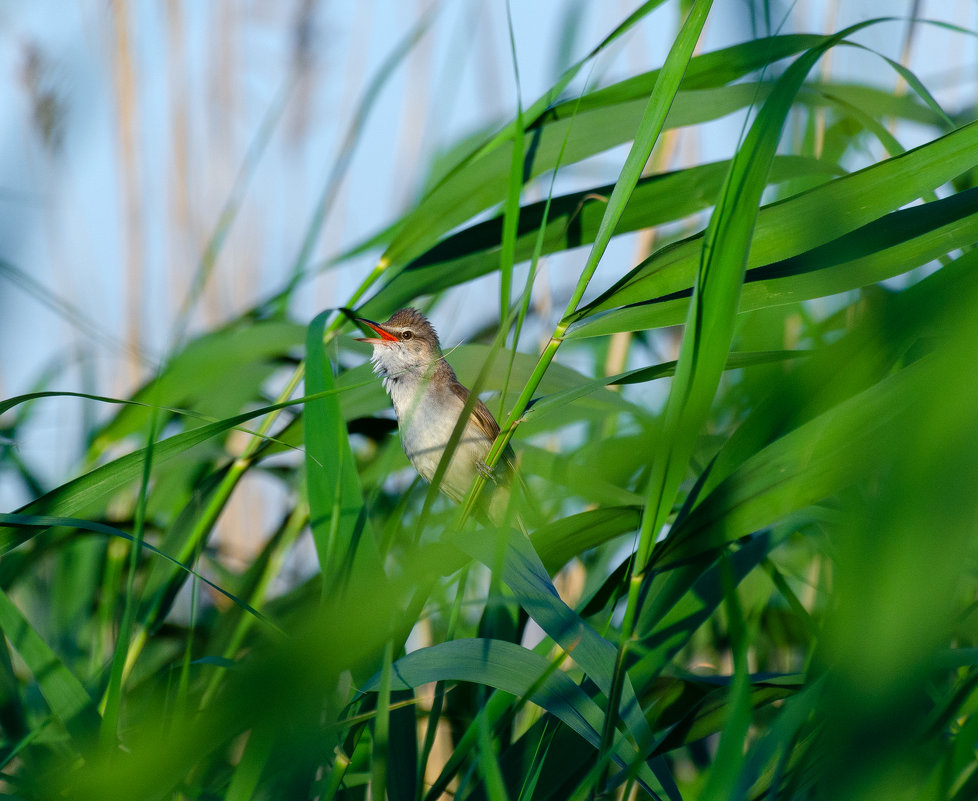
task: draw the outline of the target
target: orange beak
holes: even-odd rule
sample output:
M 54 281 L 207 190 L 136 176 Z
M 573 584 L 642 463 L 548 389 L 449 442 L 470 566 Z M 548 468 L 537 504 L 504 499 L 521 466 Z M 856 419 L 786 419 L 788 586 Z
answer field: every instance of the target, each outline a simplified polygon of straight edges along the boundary
M 382 344 L 386 342 L 399 342 L 398 338 L 378 324 L 369 320 L 362 318 L 355 318 L 356 322 L 364 324 L 381 336 L 378 338 L 355 338 L 359 341 L 374 345 L 378 344 Z

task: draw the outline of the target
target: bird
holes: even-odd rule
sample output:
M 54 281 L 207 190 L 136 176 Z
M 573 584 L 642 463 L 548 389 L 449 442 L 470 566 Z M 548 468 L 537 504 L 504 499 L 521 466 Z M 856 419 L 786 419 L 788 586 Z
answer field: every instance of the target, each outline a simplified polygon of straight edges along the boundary
M 372 360 L 374 372 L 382 378 L 384 387 L 391 399 L 397 419 L 402 446 L 411 464 L 427 482 L 431 482 L 470 393 L 444 358 L 437 333 L 427 318 L 415 308 L 402 308 L 381 324 L 358 316 L 355 320 L 369 328 L 378 336 L 358 339 L 373 346 Z M 453 454 L 441 479 L 439 489 L 456 503 L 463 502 L 477 475 L 484 475 L 491 486 L 487 511 L 490 522 L 500 526 L 506 519 L 514 456 L 508 445 L 498 468 L 489 470 L 485 460 L 500 429 L 495 417 L 481 400 L 476 399 Z

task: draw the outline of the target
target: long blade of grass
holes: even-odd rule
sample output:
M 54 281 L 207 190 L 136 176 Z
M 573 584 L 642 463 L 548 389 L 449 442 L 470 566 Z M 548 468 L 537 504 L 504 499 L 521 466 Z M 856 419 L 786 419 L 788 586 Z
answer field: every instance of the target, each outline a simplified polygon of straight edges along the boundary
M 711 6 L 710 2 L 697 2 L 691 10 L 684 26 L 654 84 L 632 146 L 613 189 L 599 226 L 581 278 L 568 306 L 576 307 L 622 216 L 628 201 L 640 178 L 672 104 Z
M 509 801 L 505 784 L 489 730 L 488 724 L 485 717 L 480 716 L 478 720 L 479 726 L 478 730 L 479 736 L 479 763 L 482 773 L 488 801 Z
M 534 371 L 502 427 L 500 432 L 485 462 L 491 467 L 498 461 L 510 439 L 514 429 L 554 358 L 569 324 L 569 317 L 577 308 L 617 226 L 662 128 L 711 7 L 711 0 L 698 0 L 691 9 L 675 42 L 670 50 L 645 109 L 640 125 L 598 228 L 593 245 L 562 320 L 557 326 Z M 463 509 L 463 516 L 470 512 L 485 480 L 477 479 Z
M 88 458 L 99 455 L 110 445 L 146 429 L 153 406 L 187 408 L 215 419 L 230 416 L 261 397 L 261 386 L 280 365 L 280 361 L 303 343 L 304 327 L 288 321 L 267 320 L 253 323 L 235 323 L 194 339 L 169 360 L 158 376 L 138 390 L 130 399 L 135 404 L 146 404 L 145 408 L 127 406 L 96 432 Z
M 503 221 L 501 251 L 499 264 L 500 278 L 500 321 L 503 323 L 511 304 L 512 282 L 517 227 L 519 223 L 521 190 L 524 182 L 523 154 L 524 148 L 524 124 L 522 98 L 519 69 L 510 4 L 507 0 L 506 9 L 509 40 L 515 83 L 517 102 L 511 162 L 506 197 L 503 209 Z
M 101 707 L 102 723 L 100 734 L 100 744 L 103 749 L 113 749 L 116 745 L 126 665 L 126 659 L 133 630 L 138 600 L 136 596 L 136 575 L 144 531 L 147 497 L 152 470 L 158 415 L 153 413 L 147 435 L 148 444 L 145 449 L 145 455 L 135 513 L 133 539 L 133 546 L 130 550 L 129 567 L 124 599 L 123 613 L 118 632 L 112 658 L 108 682 Z
M 496 217 L 471 226 L 447 237 L 409 264 L 386 284 L 383 291 L 364 305 L 362 314 L 379 317 L 421 295 L 434 293 L 461 284 L 497 269 L 502 257 L 503 219 Z M 521 207 L 514 246 L 514 262 L 529 260 L 538 248 L 541 255 L 592 244 L 614 185 L 608 184 L 554 198 Z M 641 178 L 635 188 L 615 229 L 615 236 L 685 218 L 710 207 L 714 203 L 729 164 L 723 161 Z M 840 175 L 840 168 L 821 161 L 795 156 L 781 156 L 776 159 L 769 176 L 770 184 L 776 184 L 809 175 L 831 177 Z
M 391 677 L 393 654 L 393 643 L 389 640 L 385 646 L 378 694 L 376 715 L 374 719 L 373 737 L 371 751 L 371 796 L 379 799 L 385 797 L 387 789 L 387 766 L 388 758 L 391 688 Z
M 881 216 L 922 196 L 978 164 L 978 126 L 978 122 L 968 124 L 929 143 L 798 195 L 764 207 L 757 216 L 747 267 L 751 268 L 780 261 L 816 248 L 872 222 Z M 700 234 L 658 251 L 575 316 L 579 319 L 609 308 L 665 296 L 692 287 L 705 234 Z
M 873 468 L 894 458 L 899 447 L 899 431 L 912 422 L 911 401 L 939 376 L 934 364 L 918 363 L 901 371 L 835 407 L 764 448 L 718 485 L 656 549 L 655 564 L 663 568 L 716 549 L 835 493 L 868 473 Z
M 796 256 L 748 270 L 739 300 L 738 313 L 828 296 L 868 286 L 911 271 L 960 248 L 968 247 L 978 239 L 978 191 L 971 189 L 926 204 L 897 211 L 826 244 Z M 607 335 L 615 331 L 648 329 L 678 324 L 688 315 L 692 291 L 681 290 L 667 295 L 594 316 L 573 327 L 567 337 L 573 339 Z
M 573 557 L 624 534 L 636 530 L 641 520 L 641 508 L 636 506 L 620 507 L 602 507 L 562 518 L 537 529 L 532 534 L 532 543 L 548 573 L 553 576 Z
M 525 420 L 534 420 L 543 415 L 563 408 L 569 403 L 585 396 L 597 389 L 612 385 L 628 385 L 648 382 L 675 375 L 677 361 L 674 360 L 647 367 L 637 368 L 618 374 L 596 379 L 586 384 L 556 393 L 544 395 L 535 401 L 526 412 Z M 729 370 L 782 362 L 810 355 L 810 351 L 796 350 L 762 352 L 731 352 L 724 369 Z
M 307 336 L 307 366 L 305 384 L 308 395 L 319 395 L 316 400 L 307 401 L 305 405 L 304 425 L 306 452 L 306 473 L 310 511 L 310 521 L 323 575 L 323 595 L 336 591 L 343 564 L 348 562 L 355 551 L 366 526 L 366 512 L 346 425 L 341 413 L 332 371 L 324 346 L 325 324 L 330 312 L 323 312 L 310 323 Z
M 649 488 L 649 503 L 642 526 L 637 554 L 638 575 L 643 574 L 651 553 L 654 538 L 664 524 L 685 471 L 694 442 L 712 401 L 727 355 L 760 199 L 786 117 L 807 73 L 823 53 L 846 36 L 875 22 L 869 21 L 848 28 L 799 57 L 779 79 L 768 101 L 764 104 L 733 161 L 721 198 L 704 237 L 701 264 L 689 311 L 675 377 L 664 414 L 667 437 L 663 440 L 662 451 L 653 462 Z
M 508 152 L 517 129 L 515 122 L 503 128 L 486 142 L 472 149 L 446 176 L 399 225 L 381 260 L 385 265 L 403 263 L 420 254 L 443 233 L 504 196 L 512 155 Z M 554 85 L 525 111 L 524 119 L 527 124 L 533 123 L 546 112 L 585 65 L 628 31 L 642 18 L 666 0 L 647 0 L 585 57 L 565 71 Z M 562 130 L 556 138 L 559 143 L 564 135 Z M 495 167 L 490 173 L 486 168 L 490 163 Z M 524 180 L 530 177 L 524 171 Z
M 639 532 L 637 548 L 629 582 L 628 600 L 622 625 L 611 705 L 613 709 L 624 679 L 626 659 L 640 605 L 640 595 L 656 537 L 669 515 L 699 432 L 709 410 L 727 358 L 755 221 L 766 180 L 788 112 L 809 70 L 827 49 L 870 22 L 842 31 L 799 57 L 776 83 L 732 161 L 730 171 L 704 237 L 701 260 L 674 379 L 663 415 L 665 436 L 661 439 L 650 469 L 648 500 Z
M 508 149 L 516 131 L 512 122 L 483 145 L 477 146 L 461 159 L 405 219 L 383 235 L 353 249 L 340 258 L 347 258 L 392 237 L 383 259 L 395 265 L 412 259 L 432 245 L 444 232 L 503 198 L 511 156 Z M 704 97 L 705 93 L 734 81 L 761 67 L 814 45 L 821 37 L 809 35 L 791 35 L 753 41 L 694 57 L 681 86 L 689 92 L 688 105 L 668 123 L 679 127 L 731 112 L 751 102 L 753 88 L 727 87 L 722 96 L 736 100 L 724 103 L 718 96 Z M 567 162 L 574 162 L 626 141 L 639 122 L 650 94 L 662 75 L 665 67 L 585 95 L 581 109 L 586 115 L 569 143 Z M 556 103 L 560 94 L 581 69 L 641 18 L 664 0 L 646 3 L 587 56 L 567 70 L 549 91 L 524 111 L 524 122 L 535 131 L 535 154 L 527 178 L 553 168 L 557 153 L 567 135 L 567 117 L 575 116 L 575 100 Z
M 715 757 L 700 797 L 706 801 L 721 801 L 729 796 L 744 759 L 744 747 L 751 721 L 750 677 L 747 661 L 748 635 L 746 621 L 737 595 L 737 591 L 728 557 L 724 554 L 720 563 L 726 602 L 728 628 L 733 655 L 734 671 L 726 722 L 722 732 Z
M 946 329 L 945 317 L 961 298 L 971 297 L 974 289 L 976 254 L 972 251 L 902 292 L 881 296 L 879 304 L 865 314 L 846 336 L 826 347 L 795 372 L 789 385 L 783 384 L 760 402 L 718 452 L 705 476 L 698 483 L 698 492 L 691 494 L 675 523 L 679 525 L 696 504 L 749 458 L 784 434 L 824 413 L 832 411 L 840 403 L 867 389 L 892 373 L 915 344 L 926 340 L 935 331 Z M 785 391 L 801 400 L 785 406 Z M 847 365 L 847 370 L 839 371 L 839 364 Z
M 45 514 L 55 516 L 70 516 L 130 483 L 140 475 L 145 457 L 144 449 L 140 449 L 93 470 L 58 487 L 18 510 L 19 514 Z M 286 408 L 339 393 L 342 389 L 326 390 L 314 396 L 280 402 L 175 435 L 154 444 L 154 463 L 158 466 L 193 447 L 252 419 Z M 0 556 L 24 541 L 18 531 L 0 526 Z M 34 398 L 20 396 L 0 403 L 0 411 Z

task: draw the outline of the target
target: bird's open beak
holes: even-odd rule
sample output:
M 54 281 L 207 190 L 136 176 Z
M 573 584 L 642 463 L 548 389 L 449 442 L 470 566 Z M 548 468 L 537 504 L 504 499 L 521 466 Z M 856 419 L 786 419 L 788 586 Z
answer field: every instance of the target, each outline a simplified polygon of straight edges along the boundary
M 365 325 L 380 335 L 380 338 L 355 338 L 359 341 L 374 345 L 378 344 L 382 344 L 386 342 L 397 342 L 400 340 L 394 335 L 375 322 L 362 318 L 355 318 L 356 322 Z

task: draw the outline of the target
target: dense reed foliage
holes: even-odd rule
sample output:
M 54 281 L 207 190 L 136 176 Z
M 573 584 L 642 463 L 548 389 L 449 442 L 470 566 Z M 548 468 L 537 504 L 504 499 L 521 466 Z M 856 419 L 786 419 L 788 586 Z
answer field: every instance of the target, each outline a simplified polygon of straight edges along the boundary
M 565 90 L 592 61 L 662 1 L 646 3 L 509 124 L 454 151 L 407 214 L 365 246 L 383 253 L 357 290 L 306 324 L 287 313 L 291 289 L 180 348 L 150 381 L 97 426 L 81 472 L 0 519 L 0 758 L 7 798 L 144 799 L 579 799 L 606 797 L 689 799 L 970 799 L 978 796 L 978 631 L 975 618 L 978 354 L 978 128 L 973 109 L 942 110 L 914 75 L 894 63 L 909 88 L 904 94 L 816 80 L 818 61 L 880 20 L 828 35 L 772 35 L 717 52 L 695 50 L 712 3 L 692 1 L 662 68 L 572 95 Z M 454 507 L 412 476 L 393 432 L 388 400 L 341 305 L 376 320 L 406 304 L 435 309 L 446 293 L 488 274 L 499 274 L 499 325 L 448 356 L 464 383 L 484 394 L 503 426 L 492 459 L 511 438 L 527 490 L 528 538 L 515 527 L 486 528 L 468 505 Z M 275 532 L 247 565 L 231 564 L 211 541 L 230 500 L 257 474 L 282 491 Z M 662 172 L 654 167 L 663 136 L 750 107 L 754 109 L 733 159 Z M 529 301 L 541 256 L 575 248 L 588 255 L 558 323 L 539 350 L 518 333 L 546 321 Z M 590 283 L 612 236 L 668 224 L 669 235 L 607 287 Z M 547 193 L 553 172 L 621 144 L 631 147 L 620 173 L 565 197 Z M 54 386 L 1 402 L 5 438 L 13 443 L 35 404 L 75 404 Z M 310 530 L 319 566 L 314 577 L 288 583 L 278 577 Z M 927 131 L 927 143 L 905 151 L 891 132 L 891 120 L 910 120 Z M 676 361 L 660 360 L 665 327 L 684 325 Z M 22 469 L 14 449 L 0 446 L 8 476 Z M 523 182 L 542 187 L 543 201 L 523 200 Z

